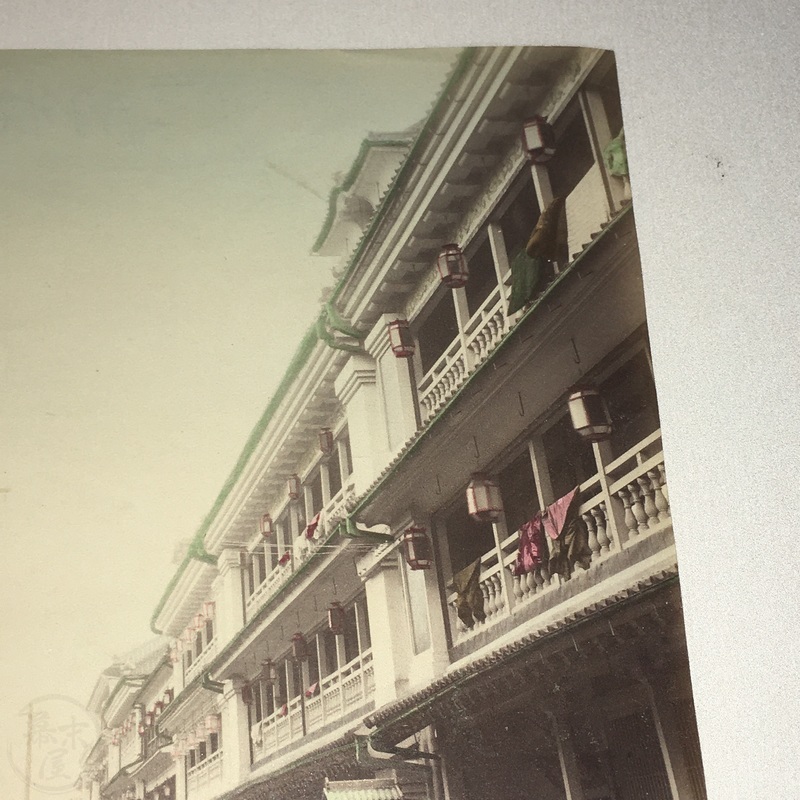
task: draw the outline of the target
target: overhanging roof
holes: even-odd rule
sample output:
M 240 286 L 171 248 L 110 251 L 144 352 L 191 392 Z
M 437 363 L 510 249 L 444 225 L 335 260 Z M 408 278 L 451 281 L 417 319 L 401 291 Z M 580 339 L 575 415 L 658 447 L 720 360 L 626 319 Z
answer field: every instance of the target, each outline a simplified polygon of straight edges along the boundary
M 324 796 L 326 800 L 403 800 L 403 794 L 395 779 L 375 779 L 336 781 L 326 780 L 324 788 Z

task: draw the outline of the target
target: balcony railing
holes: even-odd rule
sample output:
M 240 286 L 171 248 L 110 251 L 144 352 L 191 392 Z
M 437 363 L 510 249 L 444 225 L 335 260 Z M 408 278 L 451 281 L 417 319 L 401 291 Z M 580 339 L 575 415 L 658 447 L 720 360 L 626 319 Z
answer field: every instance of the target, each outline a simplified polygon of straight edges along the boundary
M 187 770 L 187 795 L 190 800 L 203 800 L 216 794 L 219 788 L 218 784 L 222 777 L 223 763 L 223 751 L 219 750 Z
M 499 286 L 496 286 L 466 324 L 463 331 L 448 346 L 418 383 L 418 396 L 423 423 L 432 417 L 458 389 L 475 368 L 487 358 L 522 315 L 520 311 L 509 317 L 505 316 L 506 302 Z M 608 219 L 608 209 L 600 167 L 595 163 L 569 195 L 565 203 L 570 260 L 588 244 Z
M 671 525 L 671 518 L 660 433 L 658 429 L 604 467 L 603 473 L 597 473 L 580 485 L 579 515 L 587 530 L 591 559 L 589 571 L 595 570 L 615 553 L 632 546 L 639 540 Z M 546 556 L 542 565 L 519 577 L 512 574 L 519 546 L 519 532 L 515 531 L 481 558 L 479 583 L 483 596 L 486 619 L 468 628 L 457 615 L 455 591 L 448 596 L 449 618 L 453 645 L 464 641 L 522 609 L 541 594 L 558 591 L 565 581 L 559 574 L 549 574 Z
M 186 670 L 185 675 L 185 682 L 187 683 L 193 679 L 210 661 L 216 655 L 217 649 L 217 644 L 216 639 L 212 639 L 206 646 L 198 656 Z
M 254 761 L 267 756 L 329 724 L 345 717 L 352 711 L 364 705 L 374 694 L 374 670 L 371 650 L 368 649 L 344 666 L 319 681 L 317 691 L 312 697 L 298 696 L 269 716 L 254 725 L 251 731 L 254 748 Z

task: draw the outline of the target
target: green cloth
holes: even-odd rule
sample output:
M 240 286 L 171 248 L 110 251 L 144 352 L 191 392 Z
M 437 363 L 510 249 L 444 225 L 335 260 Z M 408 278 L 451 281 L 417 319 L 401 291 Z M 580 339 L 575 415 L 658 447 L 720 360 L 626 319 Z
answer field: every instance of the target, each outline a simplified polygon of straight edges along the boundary
M 467 628 L 472 628 L 476 621 L 484 622 L 486 618 L 484 607 L 484 597 L 479 583 L 481 560 L 477 560 L 453 575 L 453 584 L 457 595 L 455 605 L 458 616 Z
M 629 175 L 625 142 L 624 130 L 621 130 L 618 136 L 607 145 L 603 152 L 603 158 L 610 174 L 619 177 L 624 177 Z
M 557 260 L 560 248 L 567 240 L 565 198 L 561 197 L 555 197 L 541 214 L 525 249 L 528 255 L 533 258 L 541 258 L 547 261 L 553 261 Z
M 511 315 L 522 308 L 531 301 L 542 279 L 544 264 L 544 259 L 537 257 L 532 259 L 523 249 L 513 260 L 510 266 L 512 282 L 507 314 Z

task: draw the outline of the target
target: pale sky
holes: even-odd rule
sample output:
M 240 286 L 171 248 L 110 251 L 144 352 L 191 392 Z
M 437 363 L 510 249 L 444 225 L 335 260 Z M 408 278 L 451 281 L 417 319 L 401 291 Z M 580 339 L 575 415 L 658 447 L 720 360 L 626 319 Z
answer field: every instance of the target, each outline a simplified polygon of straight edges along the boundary
M 348 170 L 366 133 L 403 130 L 426 116 L 457 54 L 455 50 L 382 52 L 0 52 L 0 534 L 3 550 L 0 596 L 7 611 L 2 633 L 0 732 L 30 699 L 57 692 L 85 703 L 98 674 L 118 655 L 148 640 L 150 616 L 175 568 L 173 554 L 177 542 L 192 536 L 210 508 L 302 336 L 318 312 L 321 289 L 332 284 L 329 260 L 308 255 L 325 216 L 334 173 Z M 22 785 L 2 759 L 0 782 L 2 797 L 22 798 Z

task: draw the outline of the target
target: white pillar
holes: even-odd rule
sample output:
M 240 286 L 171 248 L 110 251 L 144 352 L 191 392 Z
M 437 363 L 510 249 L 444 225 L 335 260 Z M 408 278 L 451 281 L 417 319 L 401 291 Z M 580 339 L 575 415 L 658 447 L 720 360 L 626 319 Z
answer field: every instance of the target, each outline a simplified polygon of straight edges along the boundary
M 226 788 L 231 789 L 237 786 L 249 775 L 251 763 L 250 744 L 250 733 L 248 709 L 242 698 L 242 689 L 245 683 L 241 678 L 225 682 L 225 690 L 223 694 L 222 725 L 223 776 Z
M 574 750 L 566 719 L 566 715 L 561 707 L 547 712 L 552 721 L 553 731 L 556 740 L 565 794 L 565 800 L 584 800 L 584 795 L 577 763 L 577 759 Z
M 335 382 L 336 395 L 346 410 L 353 471 L 353 478 L 356 494 L 363 492 L 370 484 L 389 459 L 388 446 L 383 409 L 376 384 L 376 371 L 374 359 L 363 355 L 354 355 L 348 360 Z
M 403 694 L 408 682 L 408 666 L 412 656 L 410 644 L 411 636 L 405 610 L 404 593 L 396 555 L 386 557 L 361 578 L 365 582 L 366 596 L 372 641 L 372 652 L 375 674 L 375 704 L 379 707 Z
M 217 600 L 217 606 L 215 610 L 215 635 L 218 639 L 218 647 L 220 651 L 242 628 L 245 620 L 244 615 L 243 592 L 244 569 L 241 560 L 241 550 L 230 548 L 223 551 L 218 558 L 218 566 L 219 574 L 215 581 L 215 593 Z
M 365 340 L 365 347 L 380 371 L 380 383 L 379 388 L 385 416 L 389 447 L 394 452 L 413 436 L 419 426 L 419 411 L 415 380 L 413 374 L 413 359 L 396 357 L 391 350 L 388 329 L 389 323 L 404 316 L 399 313 L 388 313 L 380 316 Z

